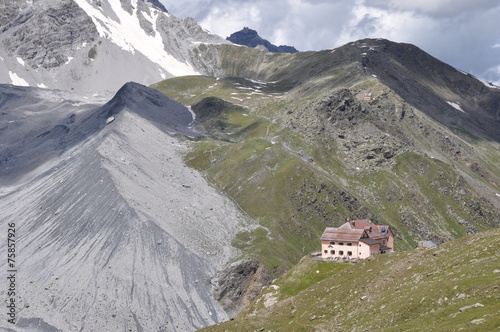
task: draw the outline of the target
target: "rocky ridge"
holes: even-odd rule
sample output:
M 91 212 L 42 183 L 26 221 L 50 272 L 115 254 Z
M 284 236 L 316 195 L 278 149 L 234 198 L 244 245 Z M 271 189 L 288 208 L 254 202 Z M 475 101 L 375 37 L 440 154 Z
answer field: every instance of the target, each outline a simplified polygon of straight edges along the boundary
M 206 62 L 200 67 L 198 56 L 198 48 L 206 44 L 224 44 L 229 42 L 202 29 L 193 18 L 179 19 L 170 14 L 156 2 L 127 0 L 118 2 L 106 0 L 58 0 L 50 2 L 36 2 L 22 6 L 7 6 L 0 17 L 0 42 L 1 46 L 0 56 L 3 60 L 0 66 L 0 82 L 20 85 L 67 89 L 85 92 L 115 91 L 128 81 L 134 81 L 148 85 L 166 78 L 181 75 L 196 75 L 213 71 Z
M 410 53 L 422 51 L 412 47 L 383 40 L 362 40 L 331 50 L 274 55 L 254 49 L 225 46 L 217 47 L 227 78 L 204 78 L 205 83 L 191 82 L 189 78 L 167 80 L 154 87 L 194 108 L 199 120 L 197 126 L 211 137 L 194 148 L 187 158 L 189 165 L 205 173 L 210 180 L 231 197 L 251 216 L 260 220 L 265 230 L 239 234 L 236 244 L 261 261 L 273 275 L 281 275 L 291 261 L 296 262 L 305 252 L 317 250 L 318 238 L 326 226 L 338 226 L 347 218 L 369 218 L 379 223 L 389 224 L 396 234 L 396 250 L 412 249 L 418 240 L 431 240 L 442 243 L 461 236 L 498 226 L 500 207 L 498 201 L 498 166 L 494 161 L 498 153 L 497 128 L 460 127 L 465 118 L 492 122 L 491 113 L 472 107 L 465 114 L 453 108 L 439 91 L 452 90 L 459 86 L 476 87 L 480 93 L 475 100 L 495 101 L 499 91 L 424 54 L 414 54 L 420 62 L 452 74 L 453 83 L 429 74 L 426 82 L 418 73 L 420 66 L 408 65 L 405 73 L 390 72 L 393 78 L 413 83 L 424 100 L 441 98 L 439 109 L 434 110 L 418 103 L 418 94 L 410 98 L 384 81 L 374 57 L 387 59 L 396 68 L 397 61 L 410 61 Z M 448 127 L 433 114 L 441 112 L 456 123 Z M 462 100 L 475 99 L 465 89 Z

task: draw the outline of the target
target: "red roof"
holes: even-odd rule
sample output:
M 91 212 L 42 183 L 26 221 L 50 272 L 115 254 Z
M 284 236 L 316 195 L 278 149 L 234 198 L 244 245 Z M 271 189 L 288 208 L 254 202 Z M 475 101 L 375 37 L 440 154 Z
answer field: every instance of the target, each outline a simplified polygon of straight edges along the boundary
M 389 237 L 389 232 L 392 232 L 389 226 L 383 225 L 377 225 L 373 223 L 367 219 L 361 220 L 352 220 L 347 223 L 354 229 L 362 229 L 367 230 L 367 233 L 370 238 L 380 239 Z
M 364 229 L 354 229 L 350 227 L 349 223 L 345 223 L 345 224 L 338 228 L 329 227 L 325 229 L 324 233 L 321 237 L 321 240 L 334 241 L 350 241 L 355 242 L 359 241 L 362 236 L 364 232 Z
M 380 250 L 389 250 L 392 249 L 383 244 L 383 239 L 389 239 L 392 233 L 389 226 L 373 224 L 370 220 L 365 219 L 363 220 L 356 220 L 348 221 L 338 228 L 330 227 L 326 228 L 321 237 L 321 240 L 326 241 L 335 241 L 358 242 L 360 241 L 371 246 L 379 244 L 380 246 Z

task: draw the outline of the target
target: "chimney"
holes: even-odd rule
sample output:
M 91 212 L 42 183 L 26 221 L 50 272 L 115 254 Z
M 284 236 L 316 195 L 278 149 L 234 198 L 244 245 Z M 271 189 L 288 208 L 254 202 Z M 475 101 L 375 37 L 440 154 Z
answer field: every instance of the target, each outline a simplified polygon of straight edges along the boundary
M 370 226 L 369 231 L 371 234 L 372 230 L 372 227 Z
M 355 226 L 355 221 L 352 222 L 353 226 Z

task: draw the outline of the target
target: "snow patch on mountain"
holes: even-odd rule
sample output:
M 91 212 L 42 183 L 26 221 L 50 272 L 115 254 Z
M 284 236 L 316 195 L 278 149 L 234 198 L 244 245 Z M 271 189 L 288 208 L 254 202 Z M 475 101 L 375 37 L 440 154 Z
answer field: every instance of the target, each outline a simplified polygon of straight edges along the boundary
M 463 113 L 466 113 L 461 107 L 459 103 L 452 102 L 450 101 L 446 101 L 447 105 L 448 104 L 457 110 Z
M 29 86 L 28 82 L 20 77 L 15 73 L 9 71 L 9 77 L 10 75 L 11 82 L 13 85 L 24 86 Z
M 137 14 L 137 0 L 132 1 L 133 12 L 130 14 L 122 8 L 119 2 L 115 1 L 108 2 L 117 18 L 118 22 L 97 9 L 84 0 L 75 0 L 78 5 L 89 15 L 96 26 L 100 36 L 111 39 L 117 45 L 124 50 L 134 54 L 137 50 L 175 76 L 194 75 L 201 74 L 191 66 L 176 59 L 165 51 L 162 38 L 158 34 L 151 36 L 145 33 L 140 24 Z M 158 15 L 170 15 L 154 8 L 149 8 L 150 13 L 152 12 L 151 22 L 153 23 L 154 30 L 157 30 L 155 24 Z
M 171 77 L 189 75 L 213 75 L 218 69 L 217 54 L 207 56 L 211 61 L 205 61 L 199 57 L 207 52 L 205 45 L 216 44 L 231 44 L 222 38 L 207 32 L 192 18 L 180 19 L 159 9 L 155 3 L 142 0 L 59 0 L 48 2 L 36 2 L 31 7 L 20 10 L 13 7 L 4 8 L 13 19 L 0 27 L 0 55 L 3 59 L 0 63 L 0 83 L 20 82 L 25 85 L 36 86 L 43 84 L 50 88 L 72 90 L 86 93 L 105 92 L 113 93 L 127 82 L 134 81 L 145 85 L 149 85 Z M 208 52 L 216 52 L 208 48 Z

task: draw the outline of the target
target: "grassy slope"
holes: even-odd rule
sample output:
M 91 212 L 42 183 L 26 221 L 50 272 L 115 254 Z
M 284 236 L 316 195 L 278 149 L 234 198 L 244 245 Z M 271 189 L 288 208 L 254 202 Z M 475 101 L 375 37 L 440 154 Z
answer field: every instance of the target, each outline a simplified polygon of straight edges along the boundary
M 416 250 L 379 256 L 372 260 L 353 265 L 333 262 L 318 262 L 306 257 L 295 267 L 265 290 L 255 303 L 238 315 L 234 320 L 203 329 L 203 331 L 360 331 L 370 330 L 385 331 L 473 331 L 497 331 L 500 327 L 500 255 L 497 250 L 500 246 L 500 230 L 496 229 L 454 240 L 431 250 Z M 274 298 L 279 302 L 266 307 L 264 303 Z
M 350 46 L 332 51 L 300 53 L 296 55 L 270 55 L 254 50 L 251 57 L 244 57 L 245 48 L 222 46 L 221 59 L 230 75 L 241 75 L 249 78 L 182 77 L 167 80 L 152 86 L 186 105 L 199 105 L 199 112 L 210 112 L 207 101 L 223 106 L 217 113 L 207 116 L 200 125 L 210 136 L 193 144 L 193 151 L 186 156 L 187 164 L 205 173 L 209 180 L 237 202 L 246 213 L 259 220 L 263 227 L 251 233 L 240 233 L 234 244 L 264 263 L 269 270 L 279 275 L 294 264 L 306 253 L 318 249 L 318 239 L 325 226 L 339 226 L 347 218 L 371 218 L 376 222 L 390 224 L 397 232 L 396 250 L 412 249 L 417 239 L 429 239 L 428 234 L 434 234 L 440 239 L 449 239 L 465 235 L 469 226 L 482 230 L 493 226 L 494 214 L 450 163 L 454 163 L 477 180 L 497 188 L 500 181 L 498 160 L 500 153 L 484 141 L 463 141 L 463 145 L 472 146 L 482 152 L 474 155 L 480 166 L 481 173 L 470 171 L 470 160 L 452 160 L 445 152 L 449 147 L 444 139 L 446 135 L 456 136 L 421 115 L 398 122 L 397 105 L 402 103 L 393 93 L 370 76 L 365 75 L 353 59 L 360 56 L 358 47 Z M 322 135 L 311 139 L 312 130 L 306 129 L 307 137 L 300 131 L 291 129 L 286 121 L 290 110 L 297 112 L 309 111 L 316 101 L 342 87 L 349 87 L 360 100 L 366 91 L 372 93 L 375 101 L 370 103 L 373 110 L 369 121 L 377 121 L 382 129 L 395 137 L 404 136 L 411 142 L 417 142 L 419 150 L 434 151 L 446 163 L 430 158 L 425 154 L 414 152 L 399 154 L 392 167 L 373 172 L 354 172 L 344 161 L 347 156 L 340 151 L 336 141 Z M 274 83 L 263 84 L 252 80 L 268 80 Z M 218 103 L 213 97 L 235 104 Z M 375 97 L 385 101 L 378 104 Z

